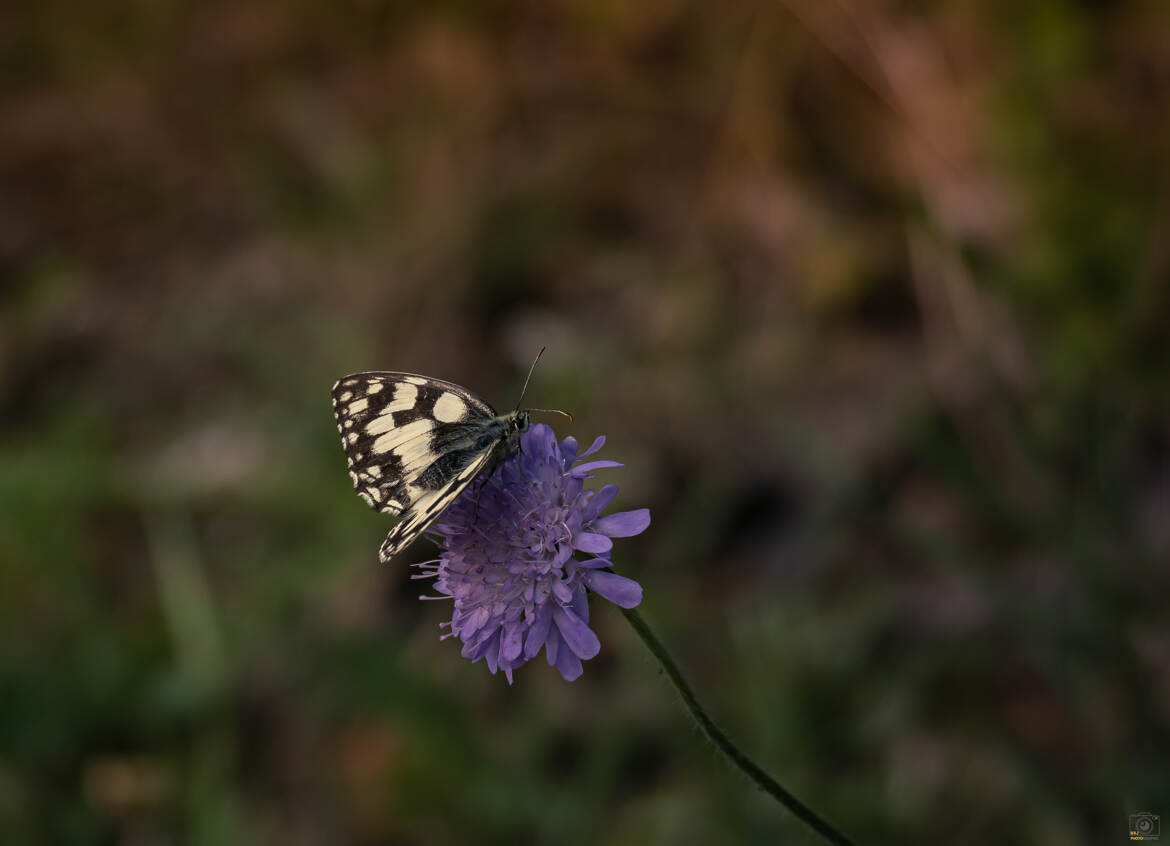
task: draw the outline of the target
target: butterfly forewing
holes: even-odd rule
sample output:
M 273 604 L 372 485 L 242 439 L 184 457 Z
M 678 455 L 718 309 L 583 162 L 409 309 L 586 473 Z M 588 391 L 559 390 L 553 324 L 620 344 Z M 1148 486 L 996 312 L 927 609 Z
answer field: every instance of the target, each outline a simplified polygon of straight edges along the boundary
M 478 474 L 486 469 L 518 426 L 519 414 L 497 416 L 491 406 L 465 389 L 452 383 L 413 374 L 393 372 L 373 372 L 350 375 L 335 383 L 332 393 L 334 410 L 355 489 L 370 506 L 381 512 L 403 516 L 403 521 L 393 528 L 381 550 L 385 561 L 412 541 L 447 507 Z

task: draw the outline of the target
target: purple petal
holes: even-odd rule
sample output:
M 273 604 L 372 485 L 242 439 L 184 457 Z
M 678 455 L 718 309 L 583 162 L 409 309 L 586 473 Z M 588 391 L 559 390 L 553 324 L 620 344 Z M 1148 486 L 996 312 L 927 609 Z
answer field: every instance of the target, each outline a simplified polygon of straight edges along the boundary
M 545 644 L 552 621 L 551 611 L 541 611 L 537 616 L 529 630 L 526 639 L 524 653 L 526 658 L 534 658 Z
M 560 448 L 565 461 L 570 464 L 574 462 L 577 458 L 578 444 L 577 440 L 573 436 L 569 436 L 561 441 Z
M 523 647 L 523 641 L 522 628 L 514 625 L 502 639 L 500 650 L 500 654 L 501 664 L 509 664 L 521 654 Z
M 575 466 L 566 474 L 575 477 L 580 477 L 594 470 L 624 466 L 619 462 L 607 460 L 598 460 Z
M 592 528 L 596 531 L 611 537 L 629 537 L 637 535 L 644 531 L 650 524 L 650 514 L 649 509 L 643 508 L 625 512 L 621 512 L 601 517 L 593 521 Z
M 565 643 L 574 654 L 580 658 L 587 660 L 597 655 L 600 649 L 600 642 L 597 636 L 588 625 L 575 616 L 567 613 L 562 609 L 556 609 L 553 613 L 553 620 Z
M 580 560 L 573 562 L 577 567 L 584 569 L 603 568 L 613 566 L 613 562 L 606 558 L 599 557 L 586 560 Z
M 584 585 L 578 585 L 570 606 L 565 610 L 574 614 L 583 622 L 589 623 L 589 608 L 587 594 Z
M 573 591 L 563 580 L 558 578 L 553 583 L 552 590 L 553 594 L 560 602 L 565 603 L 570 602 L 573 598 Z
M 556 455 L 557 444 L 554 432 L 547 424 L 534 424 L 522 438 L 522 444 L 525 453 L 530 456 L 546 457 Z
M 478 660 L 483 657 L 492 645 L 494 635 L 482 636 L 478 635 L 465 641 L 461 654 L 464 657 L 469 659 L 473 662 Z
M 590 532 L 577 532 L 572 539 L 572 543 L 574 548 L 584 552 L 595 554 L 608 552 L 612 547 L 612 540 L 608 537 L 604 535 Z
M 530 468 L 529 474 L 546 489 L 555 490 L 560 478 L 561 472 L 553 462 L 549 461 L 539 461 L 535 466 Z
M 550 666 L 556 666 L 559 653 L 567 650 L 562 650 L 561 646 L 563 642 L 558 630 L 555 628 L 550 628 L 545 644 L 546 658 Z
M 611 503 L 618 493 L 618 486 L 611 484 L 607 484 L 600 489 L 590 500 L 585 510 L 588 519 L 594 519 Z
M 498 667 L 498 648 L 489 648 L 484 652 L 483 656 L 487 663 L 492 675 L 496 674 Z M 495 637 L 487 642 L 492 646 L 496 646 L 498 641 Z
M 577 458 L 583 458 L 597 451 L 602 448 L 606 440 L 605 435 L 599 435 L 592 443 L 589 448 L 580 454 Z
M 600 570 L 590 570 L 583 573 L 583 578 L 587 585 L 597 594 L 623 608 L 634 608 L 641 602 L 643 595 L 643 590 L 639 583 L 633 580 L 608 571 Z
M 568 544 L 560 544 L 557 548 L 556 554 L 554 560 L 555 566 L 559 567 L 563 567 L 572 555 L 573 551 L 573 547 Z
M 560 652 L 555 666 L 565 680 L 570 682 L 576 680 L 583 673 L 583 669 L 580 659 L 567 649 Z

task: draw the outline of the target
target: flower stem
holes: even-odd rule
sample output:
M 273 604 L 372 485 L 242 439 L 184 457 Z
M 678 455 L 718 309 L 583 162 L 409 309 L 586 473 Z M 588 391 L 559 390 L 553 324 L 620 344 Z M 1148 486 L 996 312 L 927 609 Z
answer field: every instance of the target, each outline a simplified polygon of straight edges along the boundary
M 839 846 L 851 846 L 851 841 L 790 793 L 739 749 L 713 721 L 698 701 L 696 696 L 666 648 L 636 609 L 621 609 L 624 615 L 658 661 L 676 689 L 686 707 L 710 742 L 724 754 L 749 778 L 761 789 L 768 793 L 807 825 L 828 841 Z

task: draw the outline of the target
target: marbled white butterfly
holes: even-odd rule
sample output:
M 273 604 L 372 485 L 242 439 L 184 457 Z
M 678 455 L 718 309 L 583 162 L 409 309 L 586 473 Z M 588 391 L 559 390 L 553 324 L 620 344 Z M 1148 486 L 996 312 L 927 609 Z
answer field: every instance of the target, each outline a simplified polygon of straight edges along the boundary
M 376 511 L 404 517 L 388 534 L 380 549 L 380 559 L 386 562 L 416 539 L 479 474 L 490 471 L 499 460 L 516 452 L 520 435 L 529 428 L 529 411 L 518 409 L 499 416 L 489 404 L 466 389 L 446 381 L 403 372 L 370 372 L 348 375 L 332 386 L 333 406 L 354 486 L 361 498 Z

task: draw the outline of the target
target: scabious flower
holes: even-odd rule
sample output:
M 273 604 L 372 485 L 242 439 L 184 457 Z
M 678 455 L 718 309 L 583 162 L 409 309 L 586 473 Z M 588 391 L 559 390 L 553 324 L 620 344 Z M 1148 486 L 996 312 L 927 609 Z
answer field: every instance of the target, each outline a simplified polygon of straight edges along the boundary
M 582 662 L 599 653 L 600 641 L 589 625 L 588 590 L 624 608 L 635 608 L 643 598 L 640 584 L 610 571 L 612 538 L 639 535 L 651 522 L 648 508 L 600 516 L 619 490 L 612 483 L 596 491 L 584 489 L 584 482 L 598 469 L 621 466 L 618 462 L 603 460 L 579 462 L 603 447 L 605 436 L 598 437 L 588 449 L 578 455 L 578 442 L 570 436 L 559 443 L 551 427 L 536 423 L 521 436 L 519 453 L 502 462 L 484 483 L 470 485 L 430 529 L 442 549 L 439 559 L 423 564 L 421 578 L 434 576 L 436 592 L 455 601 L 447 637 L 455 635 L 463 641 L 462 655 L 475 662 L 483 658 L 493 674 L 502 668 L 510 684 L 514 670 L 544 650 L 548 661 L 570 682 L 582 674 Z M 589 557 L 575 558 L 577 551 Z

